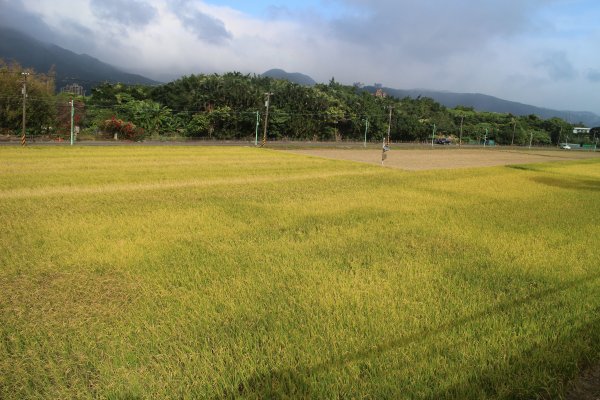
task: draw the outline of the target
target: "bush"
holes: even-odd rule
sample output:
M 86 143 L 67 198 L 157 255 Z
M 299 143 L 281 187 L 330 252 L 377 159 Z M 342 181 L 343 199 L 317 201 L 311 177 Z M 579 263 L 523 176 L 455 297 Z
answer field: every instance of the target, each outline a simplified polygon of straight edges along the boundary
M 145 131 L 141 128 L 136 127 L 133 123 L 124 121 L 120 119 L 117 119 L 113 116 L 112 118 L 103 122 L 100 128 L 104 131 L 109 133 L 112 135 L 117 134 L 117 137 L 122 139 L 136 141 L 140 141 L 144 139 L 145 135 Z

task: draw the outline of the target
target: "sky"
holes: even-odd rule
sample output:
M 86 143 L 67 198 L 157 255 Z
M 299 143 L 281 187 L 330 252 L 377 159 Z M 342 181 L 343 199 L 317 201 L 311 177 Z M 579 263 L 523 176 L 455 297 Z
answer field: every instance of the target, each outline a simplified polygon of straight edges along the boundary
M 163 81 L 194 73 L 221 73 L 235 71 L 260 74 L 273 67 L 306 74 L 319 82 L 327 82 L 333 77 L 344 85 L 359 82 L 366 84 L 380 83 L 391 88 L 442 90 L 467 93 L 482 93 L 538 106 L 564 110 L 600 112 L 600 0 L 294 0 L 290 1 L 262 0 L 251 1 L 204 0 L 0 0 L 0 25 L 15 27 L 40 40 L 51 42 L 78 53 L 85 53 L 125 70 Z

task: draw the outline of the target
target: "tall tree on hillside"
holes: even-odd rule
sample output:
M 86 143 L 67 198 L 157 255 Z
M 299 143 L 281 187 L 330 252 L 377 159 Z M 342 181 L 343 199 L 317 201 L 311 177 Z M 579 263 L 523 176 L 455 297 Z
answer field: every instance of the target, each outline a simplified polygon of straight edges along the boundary
M 26 126 L 29 134 L 40 134 L 47 131 L 56 122 L 56 112 L 54 94 L 54 77 L 50 74 L 41 74 L 29 69 L 25 69 L 16 63 L 9 64 L 0 59 L 0 130 L 8 133 L 17 134 L 22 128 L 23 106 L 23 89 L 26 85 Z

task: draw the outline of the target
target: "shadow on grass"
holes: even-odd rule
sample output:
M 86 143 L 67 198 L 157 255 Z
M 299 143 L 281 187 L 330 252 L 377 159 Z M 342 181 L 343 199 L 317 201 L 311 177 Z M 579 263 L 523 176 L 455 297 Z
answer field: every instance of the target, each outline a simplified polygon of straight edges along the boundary
M 596 314 L 593 319 L 579 328 L 558 336 L 542 345 L 529 347 L 520 352 L 519 356 L 510 358 L 507 367 L 499 368 L 488 365 L 483 368 L 476 368 L 465 373 L 466 377 L 462 380 L 441 390 L 429 399 L 513 398 L 520 399 L 556 399 L 561 397 L 569 385 L 569 381 L 573 379 L 592 363 L 598 362 L 592 348 L 600 341 L 600 317 Z M 541 367 L 545 370 L 543 375 L 537 375 L 533 382 L 531 371 Z M 587 359 L 581 360 L 581 354 L 586 354 Z
M 572 177 L 565 178 L 545 177 L 535 177 L 531 178 L 534 182 L 554 187 L 565 189 L 579 190 L 596 191 L 600 191 L 600 180 L 584 179 L 580 179 Z
M 536 176 L 529 178 L 534 182 L 553 187 L 565 189 L 577 190 L 600 191 L 600 180 L 594 179 L 585 179 L 572 175 L 565 175 L 545 170 L 544 165 L 534 164 L 523 164 L 521 165 L 513 165 L 507 166 L 507 168 L 526 171 L 537 172 L 543 172 L 546 174 L 552 174 L 555 176 Z
M 255 375 L 244 381 L 240 382 L 234 390 L 225 391 L 219 398 L 309 398 L 314 397 L 311 392 L 311 384 L 316 374 L 331 369 L 341 368 L 350 363 L 373 358 L 392 350 L 424 342 L 436 336 L 474 322 L 486 319 L 495 314 L 502 314 L 531 303 L 595 281 L 600 278 L 600 272 L 550 288 L 513 301 L 501 303 L 478 312 L 421 332 L 397 338 L 346 356 L 333 358 L 325 362 L 309 366 L 277 370 Z M 466 380 L 439 393 L 438 398 L 471 398 L 477 391 L 484 390 L 480 395 L 490 395 L 497 392 L 497 381 L 486 384 L 486 376 L 491 375 L 491 371 L 481 370 L 476 375 L 470 374 Z M 543 363 L 548 360 L 544 358 L 544 354 L 552 353 L 551 349 L 529 349 L 530 352 L 537 353 L 538 357 L 529 358 L 526 354 L 512 364 L 509 371 L 493 372 L 494 377 L 515 375 L 515 371 L 526 371 L 531 366 L 531 362 Z M 562 339 L 559 348 L 568 348 L 569 342 L 573 339 L 571 335 Z M 597 331 L 600 320 L 596 320 L 589 329 Z M 562 366 L 551 366 L 551 370 L 560 374 Z M 510 383 L 508 377 L 505 382 Z M 545 391 L 540 387 L 540 392 Z

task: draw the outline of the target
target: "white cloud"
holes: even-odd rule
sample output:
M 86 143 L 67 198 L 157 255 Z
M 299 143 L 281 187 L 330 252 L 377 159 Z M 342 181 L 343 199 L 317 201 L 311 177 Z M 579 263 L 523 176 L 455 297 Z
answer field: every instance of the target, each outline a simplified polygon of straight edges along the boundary
M 572 80 L 578 75 L 573 65 L 568 58 L 565 51 L 553 51 L 545 56 L 544 59 L 539 62 L 538 66 L 542 67 L 548 74 L 551 79 L 555 81 L 566 80 Z
M 105 23 L 116 23 L 132 27 L 142 27 L 150 23 L 157 15 L 156 9 L 149 2 L 137 0 L 91 0 L 89 4 L 93 14 Z

